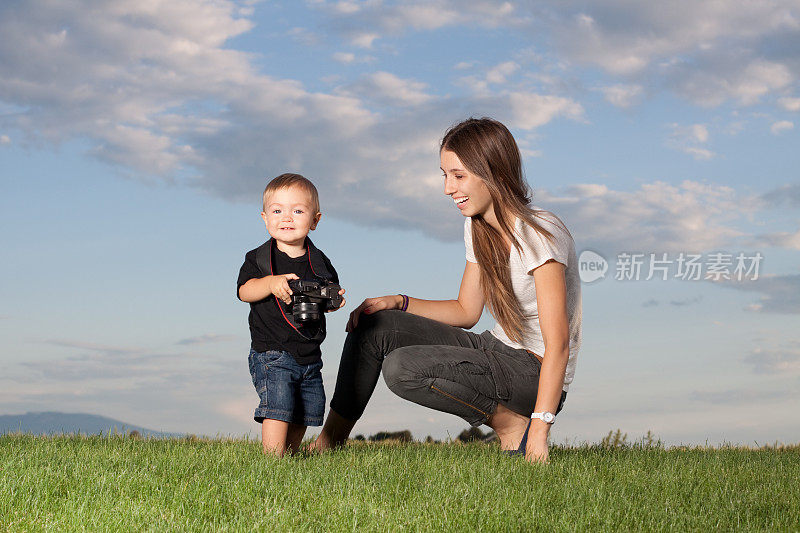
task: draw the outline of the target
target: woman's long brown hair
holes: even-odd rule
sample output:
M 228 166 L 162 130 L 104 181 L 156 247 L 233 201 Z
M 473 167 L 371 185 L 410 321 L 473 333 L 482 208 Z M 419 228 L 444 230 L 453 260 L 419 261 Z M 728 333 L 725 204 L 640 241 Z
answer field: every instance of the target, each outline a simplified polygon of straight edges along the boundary
M 480 215 L 472 217 L 472 234 L 474 253 L 479 266 L 481 287 L 487 307 L 511 340 L 521 344 L 524 323 L 521 305 L 513 292 L 509 268 L 509 249 L 506 239 L 519 251 L 521 247 L 514 232 L 514 219 L 518 218 L 552 241 L 554 236 L 535 220 L 540 215 L 530 207 L 532 197 L 530 189 L 524 179 L 519 149 L 510 131 L 501 123 L 489 118 L 470 118 L 450 128 L 441 142 L 440 152 L 445 150 L 454 152 L 466 168 L 484 181 L 490 193 L 496 215 L 502 234 L 488 224 Z

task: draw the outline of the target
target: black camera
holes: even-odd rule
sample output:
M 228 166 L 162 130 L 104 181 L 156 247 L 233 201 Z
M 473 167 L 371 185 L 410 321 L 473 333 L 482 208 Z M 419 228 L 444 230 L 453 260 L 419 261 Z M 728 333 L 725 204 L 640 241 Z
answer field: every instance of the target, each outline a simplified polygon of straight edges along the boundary
M 342 288 L 338 284 L 326 281 L 298 280 L 289 280 L 288 284 L 292 292 L 291 298 L 292 314 L 295 321 L 299 323 L 307 323 L 319 321 L 323 312 L 338 309 L 342 304 L 343 299 L 339 292 Z

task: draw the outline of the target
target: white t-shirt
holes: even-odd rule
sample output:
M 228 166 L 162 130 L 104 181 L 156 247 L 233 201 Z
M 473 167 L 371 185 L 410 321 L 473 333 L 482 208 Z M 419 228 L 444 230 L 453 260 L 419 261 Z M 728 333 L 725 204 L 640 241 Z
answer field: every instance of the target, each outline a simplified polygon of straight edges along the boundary
M 540 215 L 535 219 L 541 226 L 551 232 L 554 238 L 552 243 L 546 236 L 538 234 L 535 230 L 520 219 L 515 220 L 515 232 L 522 250 L 511 247 L 509 262 L 510 275 L 514 294 L 518 299 L 524 314 L 523 333 L 523 341 L 521 345 L 511 340 L 498 323 L 492 330 L 492 334 L 506 345 L 517 349 L 523 348 L 545 357 L 545 348 L 539 321 L 533 270 L 549 260 L 553 259 L 565 266 L 565 277 L 567 296 L 567 313 L 569 325 L 569 357 L 564 381 L 563 390 L 567 391 L 574 376 L 578 353 L 581 342 L 581 323 L 582 315 L 580 282 L 577 258 L 573 239 L 552 213 L 532 207 Z M 477 263 L 472 244 L 472 219 L 467 216 L 464 227 L 464 236 L 467 261 Z

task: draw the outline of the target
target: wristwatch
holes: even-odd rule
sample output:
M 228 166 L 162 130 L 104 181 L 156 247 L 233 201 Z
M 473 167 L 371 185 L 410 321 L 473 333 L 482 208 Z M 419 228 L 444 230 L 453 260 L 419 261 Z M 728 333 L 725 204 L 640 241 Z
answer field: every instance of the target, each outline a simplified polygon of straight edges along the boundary
M 553 413 L 545 411 L 546 412 L 538 412 L 540 413 L 535 412 L 531 414 L 531 419 L 540 419 L 544 422 L 548 424 L 553 424 L 555 420 L 555 416 Z

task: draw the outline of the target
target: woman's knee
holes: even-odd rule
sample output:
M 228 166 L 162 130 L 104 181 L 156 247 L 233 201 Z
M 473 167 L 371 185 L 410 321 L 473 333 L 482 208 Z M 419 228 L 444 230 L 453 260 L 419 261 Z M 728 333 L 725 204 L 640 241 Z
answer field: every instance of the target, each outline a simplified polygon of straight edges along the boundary
M 397 332 L 396 324 L 400 311 L 392 310 L 385 310 L 368 315 L 362 314 L 359 319 L 358 326 L 348 334 L 347 342 L 354 343 L 358 347 L 358 351 L 364 354 L 369 353 L 379 358 L 383 358 L 386 354 L 394 348 Z
M 419 364 L 420 357 L 419 346 L 406 346 L 394 350 L 387 355 L 384 361 L 382 368 L 383 377 L 389 389 L 396 394 L 403 396 L 402 392 L 407 388 L 413 388 L 419 386 L 420 379 L 424 378 L 426 374 Z

